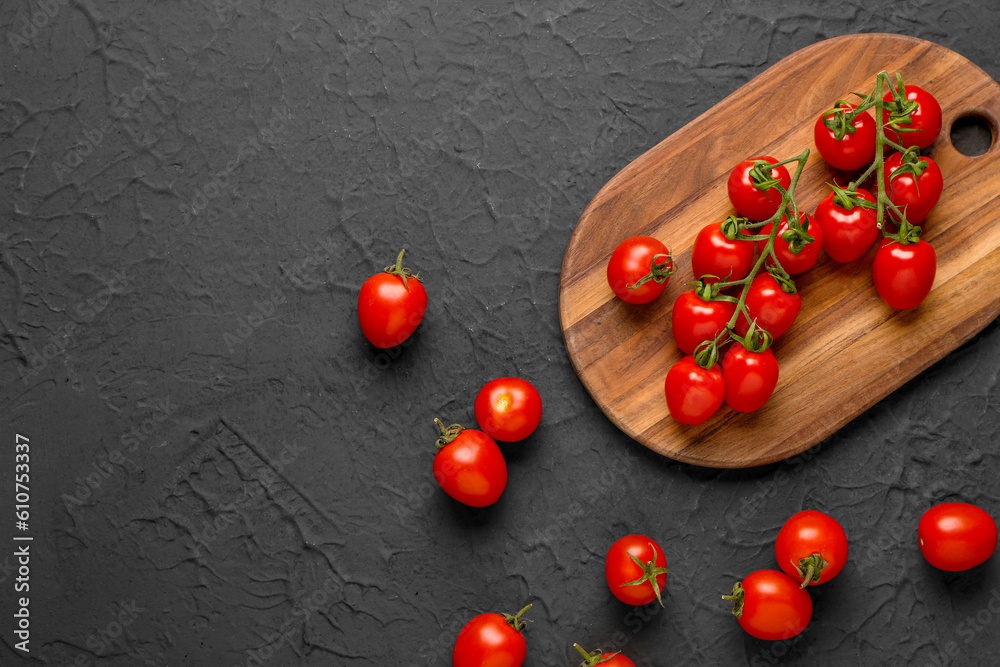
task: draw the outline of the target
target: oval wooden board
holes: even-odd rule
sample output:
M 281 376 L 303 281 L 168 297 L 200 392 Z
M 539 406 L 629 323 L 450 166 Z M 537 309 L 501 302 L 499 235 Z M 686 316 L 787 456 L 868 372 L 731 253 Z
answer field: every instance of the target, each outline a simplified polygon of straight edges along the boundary
M 628 435 L 664 456 L 704 466 L 734 468 L 767 464 L 795 455 L 822 440 L 980 331 L 1000 313 L 1000 274 L 1000 166 L 995 138 L 1000 110 L 1000 86 L 969 60 L 943 47 L 915 38 L 884 34 L 860 34 L 826 40 L 791 54 L 625 167 L 600 190 L 581 217 L 564 256 L 560 288 L 560 319 L 569 355 L 578 376 L 605 414 Z M 875 76 L 880 71 L 901 72 L 905 81 L 931 90 L 943 107 L 943 130 L 929 154 L 939 163 L 946 182 L 941 200 L 924 224 L 924 237 L 936 248 L 938 267 L 933 289 L 924 303 L 913 311 L 894 311 L 880 300 L 871 283 L 870 266 L 874 248 L 859 261 L 841 265 L 824 256 L 816 267 L 797 279 L 804 306 L 793 328 L 773 345 L 781 367 L 778 387 L 766 406 L 755 413 L 741 414 L 724 407 L 703 425 L 689 428 L 670 418 L 663 395 L 666 370 L 682 356 L 671 337 L 671 306 L 693 277 L 690 265 L 691 246 L 699 229 L 732 213 L 725 186 L 729 171 L 740 160 L 762 153 L 784 159 L 810 147 L 812 152 L 796 192 L 800 206 L 812 212 L 837 173 L 820 160 L 812 138 L 814 119 L 837 99 L 873 89 Z M 606 281 L 607 261 L 618 242 L 637 233 L 657 237 L 673 250 L 679 268 L 660 299 L 645 306 L 629 306 L 614 297 Z M 954 119 L 973 114 L 990 123 L 995 143 L 985 155 L 964 157 L 950 144 L 949 133 Z M 976 285 L 986 287 L 970 298 Z

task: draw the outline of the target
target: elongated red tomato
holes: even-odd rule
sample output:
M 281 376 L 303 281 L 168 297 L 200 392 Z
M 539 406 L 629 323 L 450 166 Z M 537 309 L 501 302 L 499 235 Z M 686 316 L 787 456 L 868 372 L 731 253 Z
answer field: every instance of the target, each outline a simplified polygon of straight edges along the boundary
M 539 393 L 531 383 L 524 379 L 513 377 L 501 377 L 488 382 L 475 397 L 474 410 L 478 424 L 492 438 L 506 442 L 513 442 L 525 439 L 538 427 L 542 414 L 542 402 Z
M 756 638 L 766 640 L 782 640 L 796 636 L 806 628 L 811 618 L 813 607 L 809 594 L 798 582 L 781 572 L 770 570 L 760 570 L 750 574 L 734 586 L 732 595 L 722 597 L 735 603 L 733 612 L 742 628 Z
M 724 355 L 721 367 L 726 386 L 725 401 L 730 408 L 742 412 L 751 412 L 763 407 L 772 394 L 776 386 L 778 377 L 778 363 L 770 349 L 760 352 L 751 352 L 737 341 Z
M 494 613 L 486 613 L 475 616 L 461 630 L 456 640 L 453 650 L 453 667 L 521 667 L 526 657 L 526 643 L 522 632 L 525 626 L 522 615 L 530 609 L 532 605 L 528 605 L 515 615 Z
M 735 166 L 728 179 L 727 187 L 730 200 L 739 215 L 757 221 L 766 220 L 775 214 L 780 206 L 782 197 L 778 189 L 773 186 L 765 190 L 758 189 L 751 174 L 757 160 L 763 160 L 775 165 L 779 160 L 769 156 L 758 156 L 742 162 Z M 790 185 L 791 179 L 786 167 L 783 165 L 770 170 L 770 177 L 786 190 Z
M 894 153 L 885 160 L 884 169 L 886 186 L 889 190 L 890 201 L 905 212 L 908 222 L 915 224 L 923 222 L 939 200 L 943 190 L 943 178 L 940 169 L 934 160 L 928 157 L 920 156 L 919 161 L 927 164 L 919 178 L 915 178 L 913 173 L 902 173 L 902 156 L 898 153 Z M 891 176 L 897 172 L 896 177 Z
M 633 304 L 641 304 L 648 303 L 657 298 L 664 290 L 674 267 L 669 251 L 663 243 L 653 237 L 645 236 L 631 237 L 620 243 L 612 254 L 607 269 L 607 277 L 609 285 L 614 293 L 625 302 Z M 655 269 L 654 258 L 666 256 L 663 267 L 659 269 L 662 280 L 649 280 L 637 286 L 635 285 Z
M 726 327 L 735 310 L 734 304 L 727 301 L 705 301 L 694 291 L 682 292 L 675 301 L 671 316 L 674 339 L 680 349 L 687 354 L 692 354 L 700 342 L 712 339 Z
M 722 222 L 707 225 L 698 233 L 693 246 L 691 260 L 692 268 L 696 279 L 710 274 L 722 280 L 738 280 L 747 276 L 752 268 L 754 255 L 754 245 L 752 241 L 739 239 L 740 233 L 735 240 L 728 240 L 722 230 Z
M 676 421 L 689 425 L 696 425 L 704 422 L 712 416 L 722 405 L 725 393 L 725 385 L 720 366 L 716 364 L 707 370 L 699 366 L 692 355 L 688 354 L 670 368 L 665 378 L 665 394 L 669 412 Z
M 401 266 L 404 250 L 399 255 L 395 266 L 386 267 L 385 271 L 369 277 L 361 287 L 358 302 L 358 317 L 363 334 L 377 348 L 389 348 L 400 345 L 410 337 L 422 320 L 427 308 L 427 295 L 420 278 Z
M 789 576 L 806 585 L 817 585 L 828 581 L 836 576 L 843 568 L 848 558 L 848 541 L 842 525 L 827 514 L 814 510 L 805 510 L 794 515 L 785 522 L 778 534 L 775 544 L 775 555 L 781 569 Z
M 804 244 L 798 254 L 792 252 L 790 242 L 783 238 L 790 231 L 787 216 L 782 216 L 774 244 L 774 252 L 783 269 L 790 275 L 800 274 L 812 268 L 817 262 L 823 246 L 823 228 L 807 213 L 800 211 L 800 224 L 804 231 L 815 240 Z M 759 233 L 765 235 L 770 234 L 773 224 L 769 223 L 761 228 Z M 759 249 L 762 253 L 767 243 L 764 239 L 757 242 Z
M 495 503 L 504 491 L 507 481 L 507 470 L 504 457 L 494 440 L 481 431 L 463 428 L 456 424 L 446 428 L 439 420 L 435 420 L 442 432 L 442 436 L 438 441 L 438 449 L 433 462 L 434 478 L 448 495 L 462 503 L 474 507 L 483 507 Z
M 878 238 L 877 216 L 875 211 L 854 203 L 849 210 L 838 203 L 835 197 L 835 192 L 830 192 L 818 205 L 815 212 L 815 219 L 823 231 L 823 250 L 836 261 L 844 263 L 856 260 L 865 254 Z M 875 203 L 875 198 L 869 191 L 859 188 L 856 192 L 859 199 Z
M 605 653 L 599 649 L 589 653 L 582 648 L 578 643 L 573 645 L 580 653 L 585 660 L 580 667 L 594 667 L 598 665 L 602 667 L 636 667 L 635 663 L 623 655 L 619 652 Z
M 840 170 L 857 170 L 867 165 L 874 159 L 876 148 L 876 121 L 869 112 L 859 113 L 850 124 L 850 130 L 844 132 L 841 138 L 837 140 L 837 130 L 828 127 L 827 122 L 834 122 L 835 111 L 820 115 L 814 126 L 814 140 L 822 158 L 833 167 Z M 850 112 L 856 106 L 846 103 L 836 107 Z
M 904 85 L 906 100 L 917 101 L 917 107 L 910 115 L 910 123 L 900 125 L 900 129 L 913 130 L 896 132 L 898 136 L 898 142 L 904 147 L 916 146 L 922 149 L 931 145 L 939 134 L 942 124 L 942 109 L 934 96 L 925 90 L 915 85 Z M 890 109 L 886 109 L 882 112 L 886 123 L 890 118 Z M 893 96 L 891 91 L 884 94 L 884 101 L 891 101 Z
M 787 292 L 770 273 L 762 272 L 755 277 L 748 290 L 745 304 L 751 320 L 756 319 L 758 327 L 766 330 L 774 338 L 781 336 L 790 328 L 801 310 L 803 298 L 796 292 Z M 745 316 L 740 316 L 737 321 L 735 328 L 739 335 L 745 336 L 749 328 L 749 322 Z
M 666 583 L 667 569 L 664 552 L 656 542 L 646 536 L 633 534 L 620 538 L 613 543 L 606 556 L 605 563 L 606 580 L 610 590 L 617 599 L 627 604 L 638 606 L 658 600 L 662 606 L 662 592 Z
M 996 522 L 986 511 L 975 505 L 957 502 L 938 504 L 927 510 L 921 518 L 918 528 L 920 550 L 928 562 L 936 568 L 947 571 L 964 571 L 982 564 L 992 556 L 996 549 L 998 541 L 998 531 Z
M 923 302 L 931 290 L 936 272 L 936 254 L 932 246 L 921 238 L 915 243 L 904 245 L 885 237 L 880 244 L 872 264 L 872 273 L 876 291 L 889 306 L 898 309 L 908 309 L 915 308 Z

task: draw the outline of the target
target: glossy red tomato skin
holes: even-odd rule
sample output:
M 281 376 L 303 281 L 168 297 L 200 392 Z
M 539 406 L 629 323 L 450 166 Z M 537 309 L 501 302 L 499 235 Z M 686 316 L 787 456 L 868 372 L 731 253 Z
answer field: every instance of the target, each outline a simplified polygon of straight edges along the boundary
M 915 179 L 912 173 L 904 173 L 890 180 L 890 175 L 902 165 L 902 159 L 900 153 L 894 153 L 885 160 L 884 169 L 886 187 L 888 188 L 890 201 L 901 209 L 905 209 L 906 219 L 913 224 L 918 224 L 924 221 L 939 200 L 943 190 L 943 177 L 939 167 L 934 160 L 928 157 L 920 158 L 928 162 L 928 167 L 924 170 L 919 179 Z
M 771 396 L 776 386 L 779 372 L 777 360 L 770 348 L 760 353 L 751 352 L 737 342 L 727 351 L 722 360 L 721 367 L 726 386 L 725 403 L 731 408 L 740 412 L 751 412 L 760 409 Z
M 501 497 L 507 482 L 507 467 L 501 451 L 493 439 L 481 431 L 465 428 L 455 439 L 436 453 L 433 464 L 434 477 L 445 492 L 454 499 L 473 507 L 483 507 L 494 504 Z
M 474 411 L 478 425 L 493 439 L 505 442 L 515 442 L 527 438 L 539 425 L 542 414 L 542 400 L 537 390 L 529 381 L 515 377 L 501 377 L 488 382 L 478 393 L 474 403 Z
M 901 125 L 901 128 L 909 128 L 918 130 L 913 132 L 898 132 L 898 142 L 904 147 L 917 146 L 922 149 L 931 145 L 939 135 L 942 125 L 942 109 L 934 96 L 925 90 L 915 85 L 905 85 L 906 100 L 915 100 L 918 104 L 917 109 L 911 113 L 911 123 L 907 125 Z M 887 92 L 884 96 L 884 101 L 892 101 L 892 92 Z M 889 120 L 889 113 L 884 110 L 883 115 L 885 123 Z M 894 135 L 889 133 L 890 138 Z
M 747 276 L 752 268 L 754 256 L 754 245 L 752 241 L 738 239 L 732 240 L 727 239 L 721 230 L 722 222 L 707 225 L 698 233 L 693 246 L 691 258 L 692 268 L 696 279 L 709 274 L 720 279 L 738 280 Z
M 997 524 L 989 513 L 974 504 L 952 502 L 940 504 L 927 510 L 918 524 L 918 535 L 921 552 L 929 563 L 936 568 L 946 571 L 964 571 L 980 565 L 990 558 L 996 550 L 998 537 Z
M 876 211 L 857 205 L 848 210 L 837 204 L 832 191 L 818 205 L 815 212 L 815 219 L 823 231 L 823 250 L 835 261 L 843 263 L 853 261 L 863 256 L 871 247 L 879 236 Z M 869 191 L 858 188 L 857 193 L 859 198 L 874 203 L 876 199 Z
M 611 592 L 619 601 L 636 606 L 645 605 L 657 599 L 651 583 L 647 581 L 639 585 L 626 586 L 621 584 L 637 580 L 643 576 L 643 570 L 631 560 L 628 554 L 630 553 L 646 564 L 654 558 L 652 543 L 656 550 L 654 566 L 667 568 L 665 555 L 662 548 L 652 539 L 642 535 L 632 534 L 620 538 L 610 547 L 605 560 L 606 581 Z M 667 575 L 662 573 L 655 578 L 662 593 L 664 589 Z
M 725 386 L 720 365 L 716 364 L 708 369 L 701 368 L 695 361 L 693 356 L 688 354 L 670 368 L 665 378 L 665 392 L 668 409 L 673 419 L 686 425 L 696 425 L 707 421 L 721 406 L 724 400 Z
M 667 254 L 668 250 L 664 244 L 655 238 L 647 236 L 631 237 L 620 243 L 612 254 L 607 270 L 608 283 L 614 293 L 625 302 L 632 304 L 643 304 L 651 302 L 662 294 L 669 279 L 660 284 L 652 280 L 632 289 L 627 288 L 650 273 L 653 257 L 659 254 Z
M 786 293 L 775 278 L 767 272 L 762 272 L 754 278 L 747 293 L 745 303 L 751 319 L 756 319 L 758 327 L 767 330 L 773 338 L 778 338 L 790 328 L 801 310 L 802 300 L 800 293 Z M 741 315 L 737 321 L 735 329 L 739 335 L 744 336 L 749 328 L 749 321 Z
M 815 585 L 827 582 L 841 572 L 848 558 L 849 547 L 846 534 L 841 524 L 827 514 L 814 510 L 806 510 L 793 515 L 780 530 L 775 543 L 775 552 L 777 561 L 782 570 L 791 578 L 801 581 L 797 566 L 800 560 L 808 557 L 818 552 L 828 564 L 823 567 L 819 580 L 809 583 Z
M 932 288 L 936 270 L 936 254 L 932 246 L 921 238 L 914 244 L 903 245 L 883 238 L 875 255 L 872 266 L 873 279 L 877 292 L 888 305 L 896 309 L 914 309 L 923 302 Z
M 597 664 L 601 665 L 603 667 L 636 667 L 635 663 L 620 653 L 610 655 L 605 659 L 600 660 Z
M 811 598 L 806 590 L 800 587 L 799 583 L 782 572 L 771 570 L 759 570 L 745 577 L 742 582 L 745 593 L 743 612 L 738 622 L 745 631 L 756 638 L 770 641 L 788 639 L 797 635 L 807 626 L 811 618 L 813 608 Z
M 780 222 L 774 245 L 775 254 L 783 269 L 790 275 L 797 275 L 809 270 L 817 263 L 823 246 L 824 235 L 822 226 L 818 224 L 812 216 L 800 211 L 800 223 L 815 240 L 804 245 L 800 253 L 796 254 L 792 253 L 788 242 L 781 237 L 789 228 L 787 217 L 783 216 Z M 765 235 L 770 233 L 773 226 L 771 222 L 760 229 L 759 234 Z M 767 242 L 762 240 L 757 242 L 759 251 L 763 252 Z
M 514 629 L 505 619 L 503 615 L 495 613 L 485 613 L 472 618 L 461 630 L 456 640 L 453 651 L 453 667 L 521 667 L 526 657 L 526 642 L 522 633 Z
M 779 161 L 769 156 L 758 156 L 742 162 L 735 167 L 728 178 L 727 187 L 730 200 L 739 215 L 743 216 L 756 221 L 766 220 L 775 214 L 780 206 L 781 195 L 774 187 L 766 191 L 762 191 L 756 188 L 750 175 L 754 160 L 765 160 L 773 164 Z M 790 175 L 784 165 L 771 170 L 771 176 L 780 183 L 783 188 L 787 190 L 791 182 Z
M 697 345 L 706 340 L 710 340 L 726 327 L 735 310 L 734 304 L 726 301 L 704 301 L 694 291 L 682 292 L 675 301 L 671 315 L 673 335 L 678 347 L 686 354 L 693 354 Z
M 874 118 L 869 112 L 863 112 L 855 117 L 853 124 L 855 132 L 845 134 L 838 142 L 835 132 L 826 127 L 824 120 L 833 113 L 819 116 L 814 127 L 814 140 L 822 158 L 835 169 L 846 171 L 858 170 L 872 162 L 876 149 L 876 123 Z M 838 108 L 855 109 L 855 105 L 843 104 Z
M 410 337 L 422 320 L 427 308 L 427 293 L 422 283 L 414 278 L 409 278 L 405 284 L 401 276 L 387 273 L 380 273 L 369 277 L 361 287 L 358 302 L 358 315 L 363 334 L 376 347 L 385 349 L 400 345 Z

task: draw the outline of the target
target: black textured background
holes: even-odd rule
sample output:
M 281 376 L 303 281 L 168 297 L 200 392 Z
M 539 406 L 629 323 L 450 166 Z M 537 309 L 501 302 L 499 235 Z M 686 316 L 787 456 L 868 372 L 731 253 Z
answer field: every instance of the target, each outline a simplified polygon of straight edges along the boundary
M 586 203 L 612 174 L 779 59 L 823 38 L 854 32 L 903 32 L 947 45 L 1000 79 L 1000 15 L 992 2 L 596 2 L 256 2 L 121 2 L 4 0 L 0 14 L 0 535 L 11 535 L 15 432 L 30 437 L 32 449 L 31 661 L 48 665 L 447 665 L 457 629 L 477 612 L 515 610 L 532 600 L 528 666 L 577 664 L 571 643 L 622 650 L 639 665 L 997 665 L 1000 648 L 1000 558 L 963 576 L 933 571 L 916 549 L 916 520 L 934 502 L 965 499 L 1000 515 L 997 469 L 1000 333 L 996 324 L 828 440 L 786 463 L 738 472 L 699 469 L 658 457 L 619 433 L 595 406 L 573 374 L 559 330 L 557 289 L 563 251 Z M 785 518 L 804 507 L 826 510 L 846 525 L 852 560 L 838 579 L 814 592 L 814 621 L 797 640 L 772 645 L 742 633 L 719 596 L 751 570 L 775 567 L 772 541 Z M 542 427 L 524 444 L 505 446 L 511 478 L 501 502 L 483 511 L 460 507 L 437 488 L 431 475 L 435 416 L 472 425 L 472 399 L 483 382 L 505 373 L 525 376 L 538 386 L 546 406 Z M 361 336 L 354 309 L 360 284 L 403 248 L 431 295 L 426 321 L 403 349 L 377 352 Z M 671 569 L 665 608 L 629 609 L 610 596 L 603 580 L 603 556 L 614 538 L 630 532 L 648 533 L 664 546 Z M 0 664 L 14 664 L 12 541 L 0 546 Z

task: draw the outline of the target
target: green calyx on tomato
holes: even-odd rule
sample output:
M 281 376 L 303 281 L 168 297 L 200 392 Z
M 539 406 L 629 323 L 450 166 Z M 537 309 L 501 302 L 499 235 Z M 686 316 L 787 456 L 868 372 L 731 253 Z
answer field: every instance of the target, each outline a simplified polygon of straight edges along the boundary
M 642 569 L 643 575 L 636 580 L 622 583 L 621 586 L 637 586 L 649 582 L 654 592 L 659 603 L 663 608 L 662 592 L 656 577 L 668 574 L 668 569 L 665 567 L 660 567 L 656 565 L 657 553 L 656 546 L 651 540 L 648 544 L 652 548 L 653 556 L 649 562 L 644 562 L 631 553 L 627 553 L 631 559 L 636 565 Z
M 615 656 L 620 654 L 620 652 L 616 652 L 611 654 L 605 654 L 599 649 L 594 650 L 592 653 L 589 653 L 582 648 L 578 643 L 574 643 L 574 646 L 583 657 L 585 662 L 581 664 L 581 667 L 592 667 L 608 660 Z
M 521 617 L 533 607 L 530 603 L 514 615 L 503 613 L 502 615 L 507 623 L 515 630 L 521 633 L 526 626 L 526 620 Z
M 900 243 L 902 245 L 908 245 L 916 243 L 919 241 L 922 230 L 920 226 L 911 224 L 907 221 L 904 213 L 903 217 L 898 222 L 898 230 L 895 234 L 884 232 L 885 238 L 891 241 Z
M 903 152 L 899 154 L 900 158 L 901 164 L 893 170 L 889 178 L 890 181 L 906 174 L 912 174 L 915 180 L 919 182 L 919 178 L 930 165 L 927 159 L 922 158 L 918 148 L 913 146 L 908 148 Z
M 660 284 L 665 283 L 676 270 L 672 255 L 669 251 L 665 254 L 657 254 L 652 257 L 650 267 L 650 272 L 631 285 L 626 285 L 627 289 L 635 289 L 651 281 Z
M 772 171 L 778 165 L 762 159 L 756 159 L 749 173 L 752 181 L 757 189 L 765 192 L 772 188 L 778 189 L 781 194 L 784 194 L 780 180 L 773 176 Z
M 441 432 L 441 436 L 436 441 L 436 448 L 439 450 L 454 441 L 464 429 L 460 424 L 455 424 L 445 427 L 443 423 L 439 418 L 435 418 L 434 422 Z
M 876 203 L 860 197 L 857 192 L 857 182 L 851 184 L 848 188 L 843 188 L 834 183 L 828 183 L 834 194 L 834 203 L 845 210 L 850 211 L 856 206 L 863 208 L 874 209 L 878 206 Z
M 858 131 L 853 122 L 858 115 L 857 111 L 847 100 L 838 99 L 833 108 L 827 110 L 821 117 L 825 126 L 834 133 L 834 136 L 837 141 L 841 141 L 848 134 L 854 134 Z
M 801 580 L 801 588 L 804 588 L 815 582 L 818 583 L 822 577 L 822 571 L 828 564 L 826 560 L 818 553 L 814 553 L 799 560 L 798 564 L 793 564 L 798 572 Z
M 733 602 L 732 614 L 738 619 L 742 617 L 745 598 L 745 591 L 741 582 L 737 581 L 734 585 L 731 595 L 723 595 L 721 599 Z
M 410 269 L 402 266 L 402 261 L 406 250 L 402 249 L 398 256 L 395 264 L 385 267 L 384 272 L 387 273 L 400 276 L 403 280 L 404 286 L 409 291 L 408 279 L 418 280 L 418 282 L 422 282 L 418 274 L 414 274 Z

